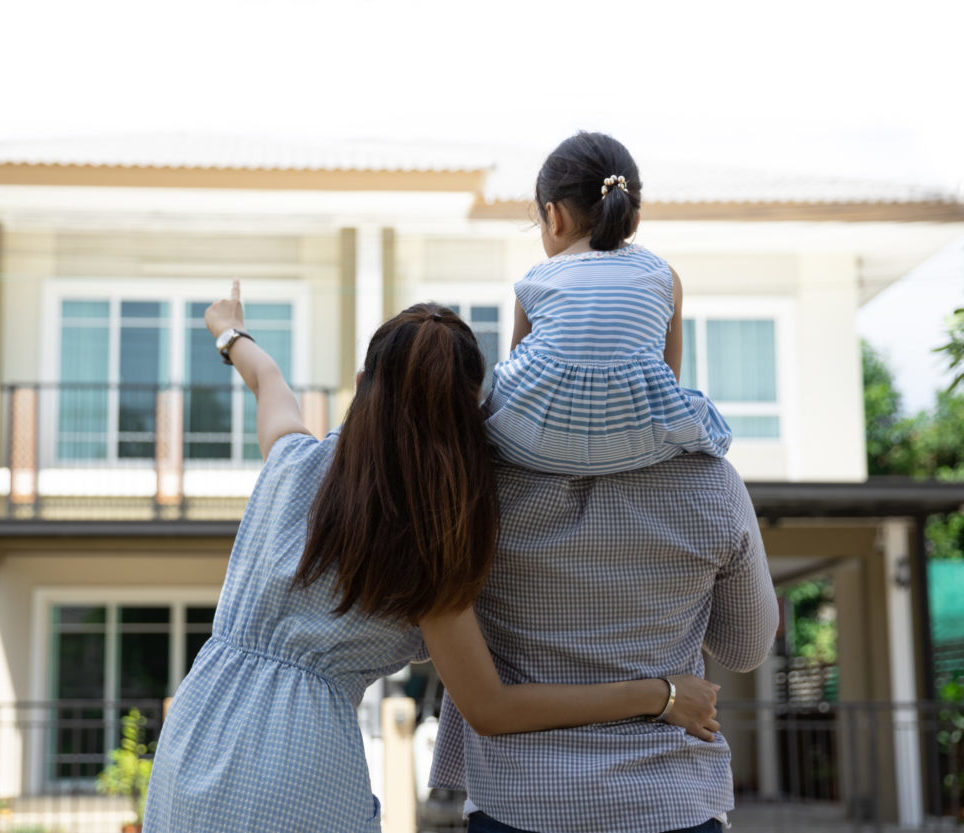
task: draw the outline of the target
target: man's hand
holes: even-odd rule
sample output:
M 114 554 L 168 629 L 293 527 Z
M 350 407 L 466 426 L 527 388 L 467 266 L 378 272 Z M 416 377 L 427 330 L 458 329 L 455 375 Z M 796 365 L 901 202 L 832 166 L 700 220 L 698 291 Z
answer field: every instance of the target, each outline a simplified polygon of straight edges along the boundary
M 691 675 L 678 675 L 667 678 L 676 686 L 676 698 L 674 706 L 665 719 L 666 722 L 683 727 L 688 733 L 706 741 L 715 741 L 715 732 L 721 728 L 716 719 L 717 713 L 716 705 L 717 694 L 721 687 L 702 678 Z
M 239 280 L 235 279 L 232 283 L 230 298 L 217 301 L 211 304 L 205 312 L 205 323 L 212 335 L 216 338 L 224 331 L 231 328 L 238 329 L 243 329 L 243 317 L 240 296 Z

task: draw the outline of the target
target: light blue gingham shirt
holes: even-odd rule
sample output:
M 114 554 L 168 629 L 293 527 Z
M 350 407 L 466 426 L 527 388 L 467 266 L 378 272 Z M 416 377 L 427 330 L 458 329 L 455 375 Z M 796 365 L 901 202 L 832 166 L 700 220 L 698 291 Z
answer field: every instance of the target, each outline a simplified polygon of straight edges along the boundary
M 504 682 L 590 683 L 703 672 L 703 647 L 728 668 L 747 672 L 762 662 L 770 649 L 777 624 L 777 604 L 753 507 L 741 478 L 726 460 L 693 453 L 634 471 L 591 478 L 544 474 L 503 464 L 499 468 L 501 527 L 497 557 L 475 611 Z M 729 746 L 720 734 L 713 743 L 699 740 L 676 726 L 637 719 L 536 733 L 483 737 L 473 732 L 447 698 L 443 704 L 431 781 L 433 786 L 466 790 L 473 804 L 502 823 L 540 833 L 656 833 L 696 825 L 733 809 Z

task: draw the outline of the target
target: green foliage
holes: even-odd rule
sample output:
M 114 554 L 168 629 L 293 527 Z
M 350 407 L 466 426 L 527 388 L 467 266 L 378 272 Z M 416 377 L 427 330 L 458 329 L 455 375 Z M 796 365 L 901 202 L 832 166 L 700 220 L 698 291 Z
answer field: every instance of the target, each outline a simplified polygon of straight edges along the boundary
M 947 391 L 952 393 L 964 379 L 964 308 L 957 308 L 954 312 L 949 323 L 948 336 L 948 342 L 940 347 L 935 348 L 935 352 L 942 352 L 947 355 L 949 362 L 949 369 L 956 374 Z
M 944 786 L 956 793 L 964 783 L 964 773 L 961 768 L 962 749 L 961 742 L 964 735 L 964 683 L 961 679 L 962 675 L 961 671 L 955 671 L 950 678 L 941 685 L 938 691 L 938 699 L 941 705 L 938 714 L 938 726 L 937 741 L 943 753 L 952 761 L 951 772 L 944 775 L 943 780 Z
M 899 429 L 901 401 L 900 394 L 895 388 L 892 374 L 878 354 L 866 342 L 862 342 L 863 385 L 868 463 L 868 471 L 870 475 L 890 474 L 889 454 L 901 438 Z
M 865 342 L 862 346 L 868 465 L 870 475 L 908 476 L 913 478 L 958 481 L 964 480 L 964 394 L 948 390 L 938 394 L 936 406 L 932 411 L 923 411 L 912 417 L 903 417 L 900 413 L 900 397 L 893 385 L 892 375 L 880 357 Z M 928 518 L 926 534 L 932 558 L 957 559 L 964 558 L 964 517 L 958 514 Z M 961 346 L 964 350 L 964 311 L 958 311 L 956 318 Z
M 895 428 L 895 445 L 885 457 L 887 471 L 881 473 L 908 475 L 920 479 L 935 479 L 949 481 L 964 480 L 964 394 L 943 392 L 938 395 L 936 407 L 932 412 L 922 412 L 913 417 L 900 420 Z
M 837 657 L 837 625 L 832 582 L 825 580 L 806 580 L 781 589 L 781 595 L 789 600 L 792 606 L 792 621 L 788 623 L 789 651 L 794 656 L 803 657 L 821 664 L 835 664 Z
M 153 751 L 154 744 L 148 745 L 144 743 L 146 719 L 137 709 L 131 709 L 129 713 L 122 718 L 122 738 L 120 747 L 110 753 L 112 763 L 98 775 L 96 785 L 98 792 L 110 795 L 128 795 L 132 801 L 138 824 L 143 824 L 144 809 L 152 766 L 152 760 L 146 756 Z

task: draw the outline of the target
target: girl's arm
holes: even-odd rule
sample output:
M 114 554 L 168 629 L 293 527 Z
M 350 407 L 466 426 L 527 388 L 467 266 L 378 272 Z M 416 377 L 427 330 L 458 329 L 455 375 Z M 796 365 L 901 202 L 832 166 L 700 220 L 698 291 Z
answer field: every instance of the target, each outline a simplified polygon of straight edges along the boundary
M 673 293 L 674 309 L 670 324 L 667 332 L 664 353 L 664 360 L 671 369 L 679 383 L 681 369 L 683 333 L 682 312 L 683 290 L 678 274 L 670 266 L 673 282 Z
M 257 399 L 257 437 L 262 456 L 266 459 L 274 442 L 282 436 L 292 433 L 310 434 L 309 430 L 304 426 L 298 403 L 276 363 L 262 348 L 249 339 L 238 337 L 229 349 L 229 357 L 245 383 Z M 232 285 L 230 298 L 215 302 L 205 311 L 205 322 L 210 332 L 216 337 L 229 328 L 243 330 L 243 319 L 240 298 L 239 280 L 235 280 Z
M 535 731 L 660 714 L 666 705 L 669 691 L 663 679 L 648 679 L 590 685 L 522 684 L 506 686 L 499 677 L 472 607 L 463 610 L 429 616 L 419 623 L 423 638 L 446 689 L 462 715 L 478 734 L 489 735 Z M 690 675 L 669 677 L 677 687 L 676 703 L 665 721 L 684 727 L 689 733 L 711 742 L 720 725 L 716 722 L 716 697 L 719 686 Z
M 531 324 L 524 310 L 516 298 L 514 320 L 514 326 L 512 338 L 511 349 L 514 349 L 521 342 L 524 337 L 530 333 L 532 329 Z

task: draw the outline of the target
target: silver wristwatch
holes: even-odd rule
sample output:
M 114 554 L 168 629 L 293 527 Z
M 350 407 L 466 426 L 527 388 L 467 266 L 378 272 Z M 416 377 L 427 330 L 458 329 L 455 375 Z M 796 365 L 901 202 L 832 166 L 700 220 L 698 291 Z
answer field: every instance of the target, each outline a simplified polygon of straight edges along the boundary
M 216 340 L 216 346 L 225 364 L 233 364 L 229 356 L 229 350 L 238 338 L 247 338 L 254 341 L 253 337 L 245 331 L 233 328 L 229 328 L 221 333 Z

